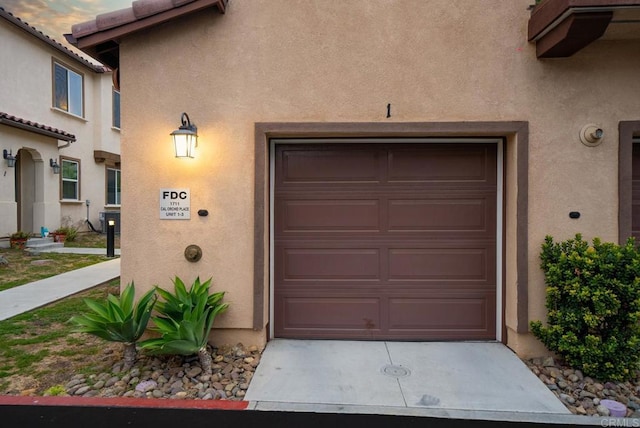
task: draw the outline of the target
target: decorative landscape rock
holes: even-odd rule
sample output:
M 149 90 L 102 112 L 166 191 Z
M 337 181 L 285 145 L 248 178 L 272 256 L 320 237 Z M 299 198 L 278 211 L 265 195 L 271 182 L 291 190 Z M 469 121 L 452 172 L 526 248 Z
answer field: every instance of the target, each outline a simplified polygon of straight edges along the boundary
M 67 395 L 73 396 L 158 398 L 162 399 L 243 400 L 260 358 L 260 350 L 255 346 L 246 348 L 241 344 L 232 347 L 226 346 L 211 351 L 214 361 L 212 375 L 204 374 L 198 358 L 173 356 L 153 357 L 142 355 L 131 368 L 125 370 L 121 361 L 113 365 L 111 372 L 87 376 L 75 375 L 65 385 Z
M 227 346 L 212 350 L 213 370 L 211 375 L 204 374 L 197 358 L 185 357 L 151 357 L 142 355 L 130 370 L 124 370 L 121 362 L 114 364 L 110 372 L 87 376 L 79 374 L 72 376 L 64 386 L 68 396 L 98 397 L 131 397 L 161 399 L 243 400 L 261 357 L 259 349 L 255 346 L 246 348 L 241 344 L 232 347 Z M 614 400 L 626 406 L 626 417 L 640 418 L 640 375 L 630 382 L 601 382 L 585 376 L 580 370 L 570 369 L 551 358 L 524 361 L 532 372 L 544 383 L 573 414 L 598 417 L 611 416 L 605 400 Z
M 640 373 L 637 373 L 634 381 L 620 382 L 600 382 L 589 377 L 585 377 L 581 371 L 572 369 L 563 365 L 550 357 L 542 359 L 538 358 L 524 361 L 528 367 L 559 399 L 573 414 L 593 416 L 597 417 L 615 416 L 605 404 L 615 401 L 626 407 L 625 416 L 635 418 L 640 417 Z

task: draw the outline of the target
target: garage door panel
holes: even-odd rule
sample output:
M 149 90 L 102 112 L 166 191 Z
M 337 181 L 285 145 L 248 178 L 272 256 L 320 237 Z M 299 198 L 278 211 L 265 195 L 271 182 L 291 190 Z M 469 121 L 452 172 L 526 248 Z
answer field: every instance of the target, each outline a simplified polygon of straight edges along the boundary
M 489 278 L 490 266 L 487 259 L 494 259 L 489 248 L 457 249 L 429 248 L 395 248 L 389 250 L 389 280 L 446 280 L 450 281 L 471 280 L 487 282 Z
M 299 199 L 287 199 L 278 204 L 282 214 L 282 224 L 280 229 L 283 233 L 303 231 L 308 232 L 320 232 L 335 231 L 339 232 L 366 231 L 374 232 L 379 230 L 380 216 L 379 200 L 367 200 L 337 199 L 321 200 Z
M 276 337 L 421 340 L 494 339 L 496 332 L 496 144 L 381 144 L 276 145 L 274 204 L 274 329 Z
M 474 295 L 472 290 L 463 296 L 447 295 L 418 298 L 412 295 L 406 298 L 400 297 L 357 297 L 351 296 L 333 297 L 311 296 L 290 296 L 281 298 L 276 305 L 281 316 L 275 328 L 278 337 L 300 337 L 300 333 L 307 337 L 315 338 L 406 339 L 413 340 L 428 337 L 439 340 L 474 339 L 479 340 L 495 338 L 495 295 Z
M 374 297 L 367 298 L 350 296 L 336 297 L 308 296 L 303 297 L 297 296 L 289 296 L 281 299 L 283 317 L 282 322 L 283 329 L 353 329 L 360 330 L 368 328 L 372 329 L 380 325 L 380 298 Z
M 277 280 L 284 286 L 291 287 L 298 283 L 302 287 L 304 282 L 314 281 L 319 284 L 338 281 L 368 281 L 363 287 L 373 286 L 376 282 L 385 281 L 395 286 L 399 283 L 406 284 L 420 282 L 422 286 L 442 286 L 445 281 L 449 287 L 473 285 L 480 287 L 487 285 L 491 289 L 495 284 L 495 242 L 482 243 L 474 241 L 433 241 L 428 247 L 421 241 L 412 242 L 407 239 L 404 248 L 398 248 L 393 241 L 352 240 L 343 244 L 329 240 L 317 240 L 307 239 L 303 242 L 285 241 L 275 249 L 278 254 L 275 275 Z
M 495 335 L 495 294 L 480 293 L 471 290 L 462 295 L 447 295 L 418 298 L 414 296 L 407 298 L 389 298 L 389 330 L 426 330 L 425 326 L 428 326 L 428 330 L 453 331 L 465 330 L 470 331 L 484 332 L 489 331 Z
M 379 151 L 365 151 L 356 149 L 348 150 L 329 150 L 315 149 L 309 146 L 297 149 L 286 149 L 281 152 L 282 160 L 282 180 L 286 183 L 307 182 L 322 183 L 328 183 L 356 181 L 363 182 L 379 182 Z
M 305 234 L 317 233 L 324 236 L 329 232 L 343 233 L 358 232 L 400 233 L 457 234 L 467 237 L 495 237 L 495 194 L 488 191 L 462 192 L 458 191 L 430 192 L 428 198 L 424 193 L 392 192 L 384 191 L 374 195 L 369 193 L 337 192 L 333 193 L 323 192 L 296 192 L 277 195 L 276 206 L 278 226 L 276 232 L 282 236 L 300 233 Z
M 299 280 L 376 280 L 380 279 L 380 253 L 378 249 L 372 249 L 354 248 L 350 249 L 338 248 L 320 248 L 316 249 L 308 248 L 285 248 L 283 252 L 282 281 Z
M 481 146 L 468 146 L 462 153 L 459 147 L 435 144 L 428 146 L 423 146 L 418 149 L 390 148 L 388 158 L 388 182 L 419 181 L 433 181 L 437 182 L 448 181 L 460 181 L 482 183 L 496 183 L 495 169 L 492 160 L 495 155 L 488 148 Z
M 495 198 L 491 196 L 461 197 L 454 197 L 450 196 L 446 198 L 394 199 L 388 201 L 389 231 L 437 232 L 466 232 L 470 231 L 485 232 L 490 235 L 495 235 L 495 208 Z

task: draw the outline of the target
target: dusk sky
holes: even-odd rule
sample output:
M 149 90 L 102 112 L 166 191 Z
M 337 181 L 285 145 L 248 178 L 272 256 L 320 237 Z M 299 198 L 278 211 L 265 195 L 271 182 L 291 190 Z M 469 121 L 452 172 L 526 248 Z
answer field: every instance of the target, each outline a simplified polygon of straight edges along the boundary
M 124 8 L 131 7 L 132 0 L 0 0 L 0 6 L 65 46 L 69 46 L 64 37 L 63 33 L 71 33 L 71 25 L 93 19 L 99 14 Z

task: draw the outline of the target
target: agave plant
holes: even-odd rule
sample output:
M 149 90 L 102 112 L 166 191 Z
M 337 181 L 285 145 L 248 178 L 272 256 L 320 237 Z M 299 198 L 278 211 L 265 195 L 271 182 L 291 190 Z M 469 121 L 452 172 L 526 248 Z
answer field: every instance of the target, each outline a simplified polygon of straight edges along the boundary
M 199 277 L 196 278 L 188 292 L 185 284 L 178 276 L 173 280 L 174 288 L 174 294 L 160 288 L 156 288 L 158 293 L 164 301 L 159 301 L 156 308 L 163 316 L 177 320 L 181 320 L 186 312 L 196 307 L 202 300 L 206 301 L 206 307 L 217 308 L 224 296 L 225 292 L 220 292 L 209 294 L 209 290 L 212 280 L 211 278 L 204 282 L 201 282 Z M 229 306 L 225 304 L 220 311 L 224 311 Z
M 126 366 L 131 367 L 136 359 L 136 343 L 144 332 L 150 319 L 153 308 L 157 300 L 154 288 L 145 293 L 139 301 L 134 304 L 135 290 L 134 282 L 130 282 L 121 293 L 119 298 L 113 295 L 109 294 L 106 302 L 102 303 L 91 299 L 84 299 L 85 303 L 93 312 L 73 317 L 69 320 L 77 326 L 76 332 L 82 332 L 92 334 L 108 341 L 120 342 L 124 344 L 123 358 Z
M 164 301 L 159 302 L 156 308 L 161 316 L 151 318 L 157 328 L 153 329 L 160 333 L 160 337 L 146 340 L 140 343 L 140 347 L 153 354 L 168 354 L 189 355 L 198 354 L 203 372 L 210 374 L 212 370 L 212 359 L 207 349 L 208 339 L 216 316 L 228 308 L 228 303 L 221 303 L 225 293 L 220 292 L 209 295 L 210 279 L 202 283 L 198 277 L 188 292 L 184 283 L 180 278 L 176 277 L 174 281 L 174 294 L 162 289 L 157 290 Z

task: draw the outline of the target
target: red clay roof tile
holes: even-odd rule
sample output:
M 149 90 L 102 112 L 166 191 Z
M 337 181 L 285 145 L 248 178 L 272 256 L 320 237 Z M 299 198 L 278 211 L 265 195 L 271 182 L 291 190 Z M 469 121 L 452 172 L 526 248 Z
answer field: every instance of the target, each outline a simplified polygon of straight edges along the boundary
M 172 9 L 177 9 L 191 3 L 206 3 L 202 0 L 137 0 L 132 2 L 132 7 L 118 10 L 98 15 L 96 19 L 72 25 L 72 37 L 78 39 L 102 31 L 132 23 L 136 21 L 141 21 L 147 18 Z M 224 13 L 228 0 L 215 0 L 206 2 L 215 4 L 221 13 Z
M 97 25 L 98 30 L 101 31 L 116 27 L 121 26 L 134 21 L 137 19 L 132 8 L 126 8 L 128 9 L 123 9 L 98 15 L 95 20 Z
M 61 140 L 70 141 L 76 141 L 75 135 L 65 131 L 49 126 L 14 116 L 0 111 L 0 124 L 3 124 L 19 128 L 56 138 Z
M 113 67 L 118 67 L 118 56 L 119 42 L 120 38 L 137 31 L 157 25 L 183 15 L 200 11 L 213 7 L 217 8 L 220 13 L 224 13 L 229 0 L 137 0 L 132 2 L 132 7 L 118 10 L 99 15 L 93 20 L 80 23 L 73 25 L 71 34 L 65 34 L 66 39 L 72 44 L 100 61 Z M 97 45 L 101 45 L 101 49 L 97 49 Z
M 141 0 L 135 0 L 132 4 L 133 13 L 137 19 L 142 19 L 149 16 L 174 8 L 173 0 L 159 0 L 155 1 Z
M 98 31 L 96 20 L 87 21 L 82 23 L 72 25 L 72 30 L 73 34 L 77 37 L 82 37 L 82 36 L 94 33 Z

